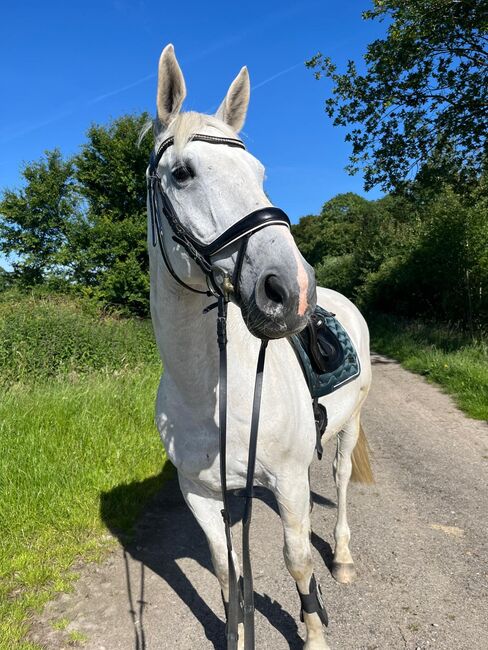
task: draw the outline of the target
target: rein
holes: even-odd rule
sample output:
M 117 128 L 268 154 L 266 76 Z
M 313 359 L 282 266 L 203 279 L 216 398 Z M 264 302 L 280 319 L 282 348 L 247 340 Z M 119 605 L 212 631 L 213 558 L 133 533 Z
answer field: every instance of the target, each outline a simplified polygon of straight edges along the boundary
M 229 578 L 229 603 L 224 602 L 227 620 L 226 632 L 227 640 L 227 650 L 238 650 L 238 624 L 244 622 L 244 650 L 255 650 L 254 619 L 254 600 L 252 571 L 250 555 L 250 530 L 257 442 L 265 358 L 268 340 L 262 339 L 258 358 L 254 390 L 246 482 L 246 488 L 239 494 L 245 498 L 242 543 L 243 569 L 242 580 L 238 582 L 236 569 L 234 561 L 227 481 L 226 449 L 227 445 L 227 309 L 231 294 L 238 303 L 240 294 L 239 288 L 242 265 L 249 238 L 256 232 L 270 225 L 282 225 L 290 228 L 289 218 L 281 209 L 274 207 L 261 208 L 250 213 L 232 225 L 208 244 L 204 244 L 196 239 L 180 221 L 168 196 L 162 186 L 158 170 L 159 163 L 165 151 L 174 144 L 174 137 L 169 137 L 151 156 L 148 173 L 148 184 L 152 240 L 153 247 L 158 245 L 166 268 L 178 284 L 193 292 L 216 297 L 218 301 L 205 309 L 204 314 L 217 306 L 217 338 L 219 350 L 219 442 L 221 490 L 223 506 L 221 513 L 224 521 L 228 560 Z M 172 265 L 165 247 L 160 208 L 173 233 L 172 239 L 182 246 L 205 274 L 208 290 L 204 291 L 192 287 L 179 278 Z M 225 277 L 222 289 L 214 279 L 211 257 L 226 248 L 240 242 L 232 278 Z M 245 149 L 243 142 L 239 139 L 213 136 L 195 133 L 190 140 L 225 145 Z

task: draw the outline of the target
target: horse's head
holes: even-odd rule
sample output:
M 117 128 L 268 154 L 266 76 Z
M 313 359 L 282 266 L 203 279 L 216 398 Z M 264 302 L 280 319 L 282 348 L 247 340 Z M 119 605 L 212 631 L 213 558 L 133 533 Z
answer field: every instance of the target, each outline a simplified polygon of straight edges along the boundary
M 246 68 L 242 68 L 214 116 L 180 112 L 186 93 L 184 78 L 175 56 L 173 46 L 169 45 L 162 52 L 159 65 L 154 173 L 163 192 L 156 192 L 156 200 L 166 202 L 176 222 L 160 218 L 166 256 L 176 277 L 193 289 L 204 292 L 210 286 L 218 292 L 225 292 L 240 306 L 247 328 L 259 338 L 277 338 L 298 332 L 304 327 L 316 301 L 316 288 L 313 270 L 301 256 L 286 223 L 288 217 L 272 206 L 263 189 L 264 166 L 240 145 L 236 135 L 242 128 L 246 115 L 250 92 L 249 76 Z M 210 266 L 207 276 L 184 243 L 186 232 Z M 175 235 L 175 224 L 182 227 L 182 236 Z M 224 247 L 211 246 L 220 237 Z M 205 137 L 192 140 L 196 133 Z

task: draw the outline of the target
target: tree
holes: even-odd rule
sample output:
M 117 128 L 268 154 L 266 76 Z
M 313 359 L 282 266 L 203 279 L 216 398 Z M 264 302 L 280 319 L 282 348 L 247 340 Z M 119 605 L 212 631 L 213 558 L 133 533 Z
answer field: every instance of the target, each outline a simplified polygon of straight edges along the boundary
M 315 266 L 317 279 L 320 284 L 337 290 L 353 298 L 355 288 L 360 280 L 363 266 L 367 263 L 367 258 L 377 255 L 378 246 L 374 246 L 371 235 L 368 241 L 369 246 L 365 246 L 366 238 L 364 233 L 371 233 L 381 229 L 379 222 L 382 213 L 377 210 L 379 202 L 369 201 L 356 194 L 350 192 L 337 195 L 324 204 L 319 216 L 311 215 L 301 218 L 298 224 L 292 227 L 294 237 L 302 253 L 310 264 Z M 362 245 L 368 256 L 358 256 L 358 249 Z
M 423 165 L 429 160 L 429 171 L 424 180 L 438 182 L 439 178 L 461 186 L 476 179 L 485 167 L 487 158 L 488 78 L 488 20 L 485 0 L 373 0 L 373 9 L 363 12 L 363 18 L 389 22 L 386 37 L 369 43 L 364 59 L 366 70 L 362 75 L 353 61 L 348 61 L 346 73 L 339 73 L 331 59 L 319 53 L 306 64 L 315 71 L 316 78 L 329 77 L 333 82 L 332 96 L 326 100 L 326 111 L 336 125 L 350 128 L 345 139 L 353 144 L 348 171 L 355 174 L 362 166 L 366 190 L 378 184 L 385 190 L 402 188 L 405 181 L 423 169 Z
M 315 265 L 319 263 L 327 253 L 327 243 L 323 235 L 323 225 L 321 219 L 315 215 L 308 215 L 300 218 L 299 223 L 292 225 L 292 234 L 302 254 L 311 265 Z
M 146 114 L 136 116 L 127 115 L 117 119 L 107 126 L 93 125 L 88 132 L 88 140 L 75 160 L 75 171 L 80 193 L 86 203 L 84 216 L 67 247 L 66 253 L 73 261 L 76 281 L 87 288 L 88 292 L 100 298 L 107 304 L 125 307 L 138 314 L 147 314 L 149 298 L 148 262 L 146 244 L 146 188 L 145 173 L 152 145 L 152 136 L 146 136 L 139 145 L 139 134 L 150 117 Z
M 134 116 L 123 116 L 106 126 L 94 125 L 88 130 L 88 140 L 82 147 L 80 154 L 69 160 L 64 160 L 58 150 L 47 152 L 40 161 L 26 165 L 23 171 L 25 185 L 20 191 L 5 190 L 0 206 L 0 251 L 14 256 L 12 263 L 14 271 L 8 275 L 23 287 L 49 283 L 49 287 L 80 290 L 99 299 L 106 305 L 117 306 L 142 315 L 148 313 L 149 295 L 148 264 L 146 246 L 146 190 L 145 173 L 153 140 L 149 134 L 139 146 L 139 135 L 149 118 L 147 114 Z
M 73 174 L 73 164 L 71 160 L 64 160 L 58 149 L 46 152 L 40 161 L 26 164 L 21 172 L 25 182 L 24 188 L 17 190 L 6 189 L 0 204 L 0 251 L 7 255 L 15 254 L 17 258 L 12 261 L 13 271 L 12 275 L 22 286 L 31 286 L 44 283 L 51 275 L 64 277 L 70 271 L 64 266 L 61 252 L 67 240 L 68 231 L 76 219 L 78 201 Z
M 339 194 L 323 204 L 320 216 L 310 215 L 300 218 L 299 223 L 291 227 L 294 237 L 302 253 L 310 264 L 315 265 L 319 263 L 327 256 L 340 256 L 351 253 L 353 251 L 362 222 L 368 219 L 374 209 L 374 204 L 353 192 Z

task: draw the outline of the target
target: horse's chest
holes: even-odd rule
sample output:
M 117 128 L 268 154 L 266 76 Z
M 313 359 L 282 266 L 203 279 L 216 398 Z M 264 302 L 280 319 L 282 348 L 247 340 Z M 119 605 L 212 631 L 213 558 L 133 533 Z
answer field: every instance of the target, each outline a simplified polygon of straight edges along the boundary
M 220 484 L 218 406 L 215 397 L 199 405 L 189 404 L 169 385 L 162 385 L 158 398 L 157 411 L 157 422 L 162 440 L 169 458 L 185 477 L 207 484 L 210 489 L 218 489 Z M 290 463 L 309 463 L 312 455 L 315 442 L 315 428 L 309 400 L 296 400 L 297 396 L 289 395 L 287 400 L 265 387 L 262 401 L 257 450 L 256 483 L 267 485 Z M 228 405 L 227 448 L 227 471 L 229 488 L 244 486 L 247 469 L 252 393 L 245 394 L 237 389 L 229 395 Z

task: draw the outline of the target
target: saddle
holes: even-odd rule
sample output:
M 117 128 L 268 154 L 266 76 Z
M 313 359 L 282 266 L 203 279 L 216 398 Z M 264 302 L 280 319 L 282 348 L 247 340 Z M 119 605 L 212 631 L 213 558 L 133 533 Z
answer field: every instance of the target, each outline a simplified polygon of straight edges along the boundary
M 289 340 L 296 354 L 299 361 L 312 397 L 317 434 L 317 453 L 320 460 L 322 456 L 321 438 L 327 426 L 327 413 L 325 407 L 318 402 L 318 398 L 329 394 L 358 377 L 361 370 L 359 358 L 353 343 L 346 331 L 332 313 L 317 305 L 306 327 L 303 331 L 296 335 L 291 336 Z

